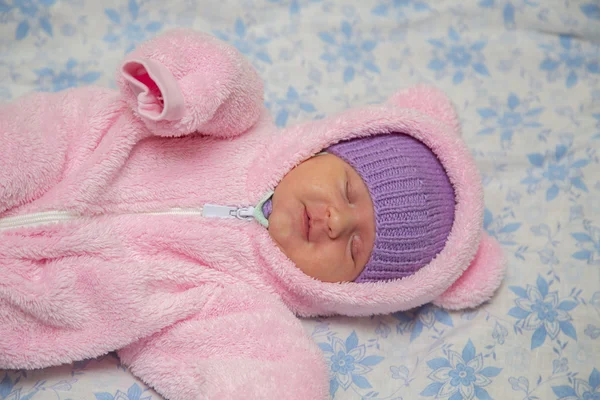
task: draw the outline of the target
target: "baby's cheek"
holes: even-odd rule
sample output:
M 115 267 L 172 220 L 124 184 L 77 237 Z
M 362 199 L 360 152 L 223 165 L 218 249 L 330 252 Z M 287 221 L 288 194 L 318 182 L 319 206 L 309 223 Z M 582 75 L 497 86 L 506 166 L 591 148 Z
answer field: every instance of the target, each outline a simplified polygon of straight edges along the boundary
M 313 262 L 313 269 L 317 278 L 323 281 L 330 282 L 340 282 L 350 280 L 347 268 L 343 261 L 343 254 L 340 254 L 339 250 L 332 246 L 331 248 L 321 248 L 317 251 L 311 253 L 311 258 Z
M 286 246 L 293 239 L 294 233 L 294 228 L 291 219 L 284 213 L 280 213 L 274 212 L 269 219 L 269 231 L 272 237 L 276 238 L 276 240 L 280 242 L 281 245 Z

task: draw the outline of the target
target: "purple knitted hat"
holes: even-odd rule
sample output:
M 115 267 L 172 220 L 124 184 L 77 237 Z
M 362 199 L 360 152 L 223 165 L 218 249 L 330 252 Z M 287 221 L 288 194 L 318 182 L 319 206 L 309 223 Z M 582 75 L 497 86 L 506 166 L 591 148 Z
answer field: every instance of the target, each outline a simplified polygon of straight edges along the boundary
M 408 135 L 394 133 L 350 140 L 335 144 L 324 150 L 341 158 L 353 167 L 360 175 L 368 188 L 373 201 L 376 221 L 376 238 L 371 256 L 363 271 L 354 282 L 361 282 L 391 280 L 410 276 L 427 264 L 443 249 L 454 220 L 455 202 L 454 190 L 444 169 L 438 159 L 426 145 Z

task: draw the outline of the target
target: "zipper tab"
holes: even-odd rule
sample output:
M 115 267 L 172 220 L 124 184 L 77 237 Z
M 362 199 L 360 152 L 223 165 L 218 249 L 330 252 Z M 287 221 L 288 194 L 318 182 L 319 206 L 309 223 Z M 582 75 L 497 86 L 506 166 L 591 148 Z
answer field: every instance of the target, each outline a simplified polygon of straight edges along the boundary
M 202 216 L 209 218 L 236 218 L 242 220 L 253 220 L 254 207 L 251 206 L 247 207 L 233 207 L 210 204 L 204 204 L 202 211 Z

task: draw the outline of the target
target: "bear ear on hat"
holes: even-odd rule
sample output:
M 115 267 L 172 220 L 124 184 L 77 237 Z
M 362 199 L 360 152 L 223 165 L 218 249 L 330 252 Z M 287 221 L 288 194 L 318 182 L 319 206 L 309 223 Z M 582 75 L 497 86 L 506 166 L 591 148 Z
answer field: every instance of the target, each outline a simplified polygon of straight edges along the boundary
M 469 266 L 457 280 L 443 293 L 433 301 L 434 304 L 443 308 L 452 310 L 476 307 L 482 303 L 490 299 L 501 283 L 505 272 L 505 258 L 500 244 L 486 233 L 483 233 L 476 255 Z
M 426 85 L 418 85 L 406 89 L 400 90 L 389 98 L 387 102 L 401 108 L 415 109 L 443 123 L 451 128 L 456 134 L 460 135 L 460 123 L 454 107 L 447 95 L 441 90 L 435 87 Z

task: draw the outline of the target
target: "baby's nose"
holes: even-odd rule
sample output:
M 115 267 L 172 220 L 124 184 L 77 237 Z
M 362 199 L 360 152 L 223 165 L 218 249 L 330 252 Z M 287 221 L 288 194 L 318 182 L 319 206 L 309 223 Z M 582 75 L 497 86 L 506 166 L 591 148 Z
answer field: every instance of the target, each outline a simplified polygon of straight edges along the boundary
M 330 207 L 327 211 L 327 220 L 328 234 L 331 239 L 336 239 L 343 236 L 349 232 L 351 232 L 355 223 L 353 214 L 349 210 L 339 209 L 334 207 Z

